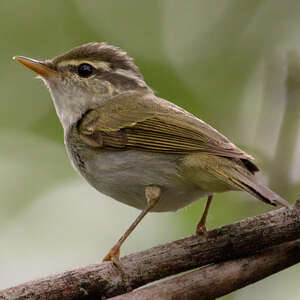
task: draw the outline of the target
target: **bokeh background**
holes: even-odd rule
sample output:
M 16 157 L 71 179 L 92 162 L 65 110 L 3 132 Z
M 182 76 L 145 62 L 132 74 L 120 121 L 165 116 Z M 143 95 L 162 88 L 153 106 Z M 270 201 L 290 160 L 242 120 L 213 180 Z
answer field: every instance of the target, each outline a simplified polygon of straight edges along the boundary
M 238 145 L 256 157 L 261 168 L 260 179 L 293 203 L 300 195 L 300 145 L 299 140 L 300 96 L 300 0 L 262 0 L 207 0 L 123 1 L 69 0 L 61 1 L 13 0 L 0 3 L 0 113 L 1 146 L 0 151 L 0 289 L 45 275 L 97 262 L 101 259 L 137 215 L 138 211 L 102 195 L 89 186 L 70 166 L 63 144 L 63 132 L 56 115 L 48 92 L 41 82 L 33 79 L 34 74 L 11 59 L 15 55 L 23 55 L 39 59 L 50 58 L 85 42 L 104 41 L 121 47 L 134 57 L 147 82 L 159 95 L 189 110 L 215 127 Z M 123 247 L 123 255 L 192 234 L 202 213 L 205 201 L 201 200 L 176 213 L 149 214 Z M 300 289 L 298 282 L 300 267 L 296 266 L 223 298 L 228 299 L 299 299 Z M 212 228 L 267 211 L 270 207 L 243 193 L 232 193 L 216 195 L 208 219 L 208 227 Z

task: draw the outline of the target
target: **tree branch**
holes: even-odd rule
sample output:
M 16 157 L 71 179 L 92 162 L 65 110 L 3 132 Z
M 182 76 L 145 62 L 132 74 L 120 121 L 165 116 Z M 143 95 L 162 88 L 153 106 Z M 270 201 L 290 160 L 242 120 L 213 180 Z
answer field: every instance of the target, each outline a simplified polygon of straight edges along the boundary
M 214 299 L 223 296 L 243 287 L 260 280 L 295 264 L 300 262 L 300 239 L 294 241 L 285 243 L 269 248 L 258 254 L 244 258 L 232 260 L 217 264 L 213 264 L 174 278 L 122 295 L 110 298 L 114 300 L 129 300 L 133 299 L 146 300 L 150 299 L 161 300 L 172 300 L 176 299 L 187 300 L 195 299 L 199 300 L 204 299 Z
M 250 256 L 269 247 L 290 241 L 295 241 L 300 238 L 300 202 L 292 209 L 283 208 L 243 220 L 208 232 L 208 238 L 193 236 L 162 245 L 137 253 L 123 257 L 121 261 L 126 278 L 122 278 L 119 272 L 110 262 L 92 265 L 19 285 L 0 292 L 0 299 L 96 299 L 103 297 L 111 297 L 125 293 L 131 289 L 139 287 L 147 283 L 212 263 L 217 264 L 224 261 Z M 243 265 L 244 260 L 239 260 L 235 262 L 229 262 L 218 266 L 223 268 L 228 264 Z M 277 255 L 272 249 L 264 253 L 268 256 Z M 212 270 L 214 265 L 205 268 L 202 270 Z M 245 282 L 244 277 L 239 277 L 239 282 Z M 276 272 L 280 269 L 274 268 L 271 273 Z M 255 268 L 261 267 L 257 264 L 251 267 Z M 257 280 L 261 278 L 258 271 Z M 246 275 L 242 273 L 238 277 Z

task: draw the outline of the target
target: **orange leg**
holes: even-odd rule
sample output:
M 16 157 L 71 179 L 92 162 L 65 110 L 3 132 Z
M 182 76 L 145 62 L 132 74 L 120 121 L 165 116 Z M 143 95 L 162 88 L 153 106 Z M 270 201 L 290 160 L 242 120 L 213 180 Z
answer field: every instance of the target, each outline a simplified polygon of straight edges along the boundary
M 122 245 L 131 233 L 144 217 L 157 203 L 159 200 L 161 192 L 161 189 L 157 186 L 147 186 L 145 190 L 145 194 L 147 201 L 147 205 L 136 219 L 122 236 L 118 241 L 110 250 L 106 256 L 104 257 L 103 261 L 111 261 L 120 269 L 118 270 L 122 270 L 119 258 L 120 256 L 120 249 Z
M 197 225 L 196 230 L 196 234 L 199 235 L 203 235 L 201 234 L 207 235 L 206 222 L 209 208 L 213 198 L 213 195 L 209 195 L 206 204 L 205 209 L 201 218 L 201 219 Z

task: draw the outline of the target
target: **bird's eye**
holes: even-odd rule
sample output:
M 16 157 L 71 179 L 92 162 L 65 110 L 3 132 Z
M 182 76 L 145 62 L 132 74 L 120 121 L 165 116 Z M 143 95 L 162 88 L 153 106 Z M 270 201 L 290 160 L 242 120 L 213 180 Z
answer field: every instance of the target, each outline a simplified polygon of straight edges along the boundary
M 95 69 L 94 68 L 92 65 L 85 63 L 84 63 L 78 66 L 77 72 L 80 77 L 87 77 L 91 76 L 94 72 Z

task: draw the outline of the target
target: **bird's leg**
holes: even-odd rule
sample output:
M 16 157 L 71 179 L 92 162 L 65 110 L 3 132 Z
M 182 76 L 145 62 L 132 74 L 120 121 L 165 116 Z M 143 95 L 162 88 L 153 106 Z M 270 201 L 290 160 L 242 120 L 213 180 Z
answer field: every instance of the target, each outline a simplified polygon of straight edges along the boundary
M 159 200 L 161 192 L 161 188 L 157 186 L 147 186 L 145 190 L 145 196 L 147 201 L 147 205 L 136 219 L 122 236 L 118 241 L 110 250 L 108 254 L 104 257 L 103 261 L 111 261 L 120 269 L 118 270 L 122 270 L 120 263 L 119 257 L 120 255 L 120 249 L 122 245 L 130 234 L 140 222 L 149 211 L 156 205 Z
M 209 208 L 213 198 L 213 195 L 209 195 L 206 204 L 205 209 L 201 218 L 201 219 L 197 225 L 196 230 L 196 234 L 199 235 L 203 235 L 201 234 L 207 235 L 206 222 L 207 217 Z

